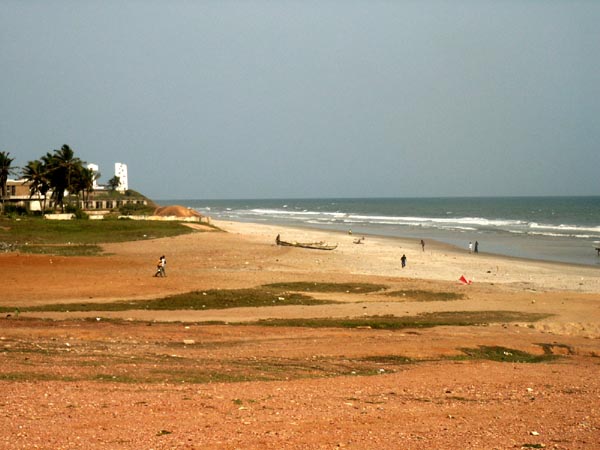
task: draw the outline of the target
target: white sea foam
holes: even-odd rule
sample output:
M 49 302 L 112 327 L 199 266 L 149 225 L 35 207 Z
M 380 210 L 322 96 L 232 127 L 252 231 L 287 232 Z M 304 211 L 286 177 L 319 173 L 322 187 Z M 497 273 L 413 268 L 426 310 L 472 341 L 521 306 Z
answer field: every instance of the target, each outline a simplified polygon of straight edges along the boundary
M 261 216 L 275 218 L 284 218 L 312 224 L 341 222 L 340 223 L 359 225 L 381 225 L 438 228 L 442 230 L 472 231 L 485 230 L 493 230 L 519 234 L 527 233 L 531 235 L 536 235 L 562 237 L 595 237 L 600 234 L 600 226 L 592 227 L 584 227 L 566 224 L 554 225 L 510 219 L 491 219 L 479 217 L 436 217 L 402 216 L 369 215 L 340 212 L 324 212 L 305 209 L 301 210 L 285 209 L 255 208 L 250 210 L 236 211 L 242 215 Z M 288 209 L 288 204 L 283 206 Z
M 561 237 L 564 238 L 587 239 L 592 239 L 600 237 L 599 235 L 579 234 L 565 233 L 549 232 L 535 231 L 531 231 L 526 234 L 533 236 Z
M 313 216 L 322 214 L 323 213 L 312 211 L 298 211 L 290 210 L 266 209 L 253 209 L 249 212 L 256 215 L 275 216 L 298 216 L 300 217 L 305 215 L 308 216 Z
M 543 224 L 539 224 L 535 222 L 531 222 L 529 225 L 530 228 L 535 229 L 557 230 L 564 231 L 589 232 L 596 233 L 600 233 L 600 226 L 592 227 L 585 227 L 573 225 L 564 224 L 556 225 Z

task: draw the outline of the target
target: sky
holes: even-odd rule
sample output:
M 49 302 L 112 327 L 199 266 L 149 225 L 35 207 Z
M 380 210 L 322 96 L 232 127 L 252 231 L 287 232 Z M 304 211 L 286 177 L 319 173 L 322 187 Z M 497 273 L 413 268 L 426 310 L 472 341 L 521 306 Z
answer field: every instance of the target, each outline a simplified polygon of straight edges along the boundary
M 592 0 L 276 0 L 189 0 L 0 0 L 0 151 L 8 151 L 19 167 L 67 143 L 83 161 L 99 164 L 102 184 L 114 175 L 114 162 L 128 164 L 129 187 L 155 199 L 199 199 L 578 195 L 600 195 L 600 1 Z

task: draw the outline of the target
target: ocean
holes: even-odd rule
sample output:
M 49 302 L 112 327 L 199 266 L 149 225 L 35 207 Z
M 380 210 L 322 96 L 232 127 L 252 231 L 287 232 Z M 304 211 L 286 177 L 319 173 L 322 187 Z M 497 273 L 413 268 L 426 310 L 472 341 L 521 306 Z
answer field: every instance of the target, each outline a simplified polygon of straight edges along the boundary
M 600 259 L 594 247 L 600 247 L 600 196 L 588 197 L 505 197 L 483 198 L 384 198 L 229 200 L 165 200 L 158 203 L 184 205 L 216 219 L 236 221 L 311 227 L 328 230 L 351 231 L 355 235 L 376 235 L 441 241 L 467 250 L 470 242 L 478 242 L 480 252 L 540 260 L 600 266 Z

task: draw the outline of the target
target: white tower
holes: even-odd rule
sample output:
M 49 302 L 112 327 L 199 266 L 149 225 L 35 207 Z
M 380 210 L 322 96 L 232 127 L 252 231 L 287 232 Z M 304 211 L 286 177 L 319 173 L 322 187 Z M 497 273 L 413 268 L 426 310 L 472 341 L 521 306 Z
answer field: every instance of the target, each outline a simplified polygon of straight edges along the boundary
M 122 163 L 117 162 L 115 165 L 115 176 L 118 177 L 120 182 L 117 190 L 121 192 L 125 192 L 128 188 L 127 165 Z

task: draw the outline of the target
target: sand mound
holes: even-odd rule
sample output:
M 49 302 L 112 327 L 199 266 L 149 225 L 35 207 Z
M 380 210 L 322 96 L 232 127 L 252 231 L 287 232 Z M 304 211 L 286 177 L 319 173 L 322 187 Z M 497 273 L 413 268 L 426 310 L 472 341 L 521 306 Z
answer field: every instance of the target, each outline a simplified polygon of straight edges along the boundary
M 155 211 L 153 215 L 162 216 L 190 217 L 202 217 L 201 214 L 194 210 L 183 206 L 177 205 L 171 205 L 169 206 L 158 207 Z

